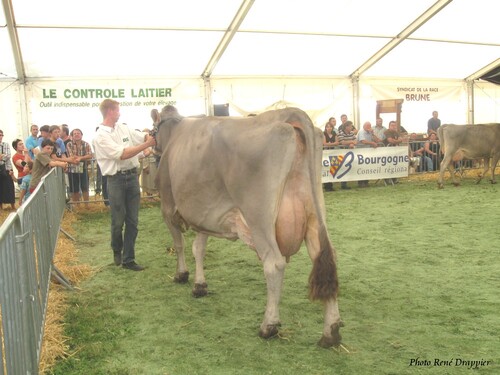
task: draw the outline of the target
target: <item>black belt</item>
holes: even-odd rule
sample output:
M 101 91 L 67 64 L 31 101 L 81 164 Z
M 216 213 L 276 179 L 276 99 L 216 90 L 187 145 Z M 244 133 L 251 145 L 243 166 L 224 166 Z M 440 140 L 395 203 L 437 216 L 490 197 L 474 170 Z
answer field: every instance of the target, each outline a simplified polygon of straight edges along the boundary
M 118 172 L 114 175 L 126 175 L 137 174 L 137 168 L 132 168 L 132 169 L 117 171 Z

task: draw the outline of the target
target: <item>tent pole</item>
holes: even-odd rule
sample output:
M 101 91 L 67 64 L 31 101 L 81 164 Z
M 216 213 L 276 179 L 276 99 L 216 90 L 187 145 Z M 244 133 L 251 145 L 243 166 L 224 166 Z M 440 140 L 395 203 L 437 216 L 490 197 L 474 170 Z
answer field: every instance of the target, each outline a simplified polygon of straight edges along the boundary
M 475 123 L 474 114 L 474 80 L 468 80 L 466 81 L 467 87 L 467 106 L 468 110 L 467 115 L 467 123 L 469 124 L 473 124 Z
M 213 116 L 214 114 L 213 102 L 212 95 L 212 90 L 210 77 L 203 77 L 204 84 L 205 98 L 205 113 L 209 116 Z
M 353 118 L 352 120 L 355 126 L 359 131 L 361 127 L 360 118 L 359 97 L 359 76 L 355 75 L 353 75 L 351 81 L 352 85 L 353 105 Z

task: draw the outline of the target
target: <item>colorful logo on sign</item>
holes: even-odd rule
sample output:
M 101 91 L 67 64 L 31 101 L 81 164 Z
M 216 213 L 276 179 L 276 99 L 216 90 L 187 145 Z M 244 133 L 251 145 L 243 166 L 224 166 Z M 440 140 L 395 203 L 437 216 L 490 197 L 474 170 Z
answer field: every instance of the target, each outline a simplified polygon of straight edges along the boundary
M 330 167 L 330 173 L 332 176 L 334 178 L 338 171 L 341 166 L 344 159 L 344 155 L 331 155 L 330 157 L 329 155 Z

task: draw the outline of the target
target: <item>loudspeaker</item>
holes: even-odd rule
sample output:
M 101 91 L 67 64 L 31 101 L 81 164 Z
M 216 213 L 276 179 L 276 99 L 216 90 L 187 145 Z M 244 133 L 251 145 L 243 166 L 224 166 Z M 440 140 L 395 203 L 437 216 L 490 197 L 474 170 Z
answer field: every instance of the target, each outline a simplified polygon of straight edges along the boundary
M 229 104 L 227 103 L 225 104 L 216 104 L 212 107 L 214 107 L 214 116 L 229 116 Z

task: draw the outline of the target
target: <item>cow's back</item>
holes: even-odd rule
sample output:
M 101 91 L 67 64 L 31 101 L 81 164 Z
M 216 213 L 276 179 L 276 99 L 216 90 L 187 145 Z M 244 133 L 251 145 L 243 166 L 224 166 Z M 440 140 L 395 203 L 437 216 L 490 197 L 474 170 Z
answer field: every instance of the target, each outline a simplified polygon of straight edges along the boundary
M 170 189 L 171 194 L 166 194 L 167 205 L 175 208 L 186 222 L 195 229 L 224 237 L 232 238 L 236 235 L 231 225 L 240 212 L 246 208 L 258 207 L 266 199 L 277 204 L 279 186 L 284 182 L 293 162 L 296 148 L 295 132 L 291 126 L 282 122 L 266 123 L 257 123 L 250 118 L 240 119 L 215 117 L 197 118 L 185 118 L 173 133 L 160 163 L 161 173 L 168 171 L 168 177 L 161 177 L 163 186 Z M 263 207 L 263 213 L 277 211 L 276 207 Z
M 455 154 L 457 152 L 461 152 L 465 158 L 472 158 L 489 157 L 494 153 L 500 151 L 500 124 L 495 124 L 460 125 L 446 124 L 437 129 L 440 141 L 445 153 Z

